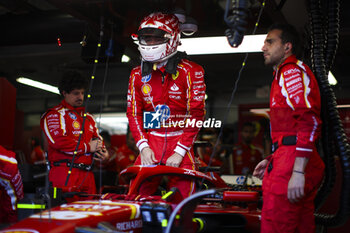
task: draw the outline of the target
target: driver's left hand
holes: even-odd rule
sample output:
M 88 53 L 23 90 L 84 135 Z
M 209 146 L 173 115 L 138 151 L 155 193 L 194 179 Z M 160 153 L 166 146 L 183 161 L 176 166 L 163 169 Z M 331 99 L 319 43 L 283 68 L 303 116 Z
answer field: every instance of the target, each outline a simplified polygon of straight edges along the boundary
M 179 167 L 183 159 L 183 158 L 184 157 L 179 154 L 175 152 L 174 154 L 167 159 L 166 164 L 167 166 L 178 167 Z

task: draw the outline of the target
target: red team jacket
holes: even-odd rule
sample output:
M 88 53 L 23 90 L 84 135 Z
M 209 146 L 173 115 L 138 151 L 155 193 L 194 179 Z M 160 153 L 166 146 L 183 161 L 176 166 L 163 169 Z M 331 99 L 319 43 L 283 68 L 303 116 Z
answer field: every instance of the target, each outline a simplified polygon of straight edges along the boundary
M 292 55 L 285 60 L 278 68 L 277 72 L 274 73 L 274 78 L 271 89 L 270 100 L 271 137 L 273 142 L 282 143 L 282 138 L 286 136 L 297 135 L 296 150 L 296 157 L 310 157 L 310 156 L 315 148 L 315 142 L 318 138 L 320 134 L 321 124 L 320 114 L 321 106 L 319 88 L 316 80 L 312 72 L 309 67 Z
M 75 108 L 71 106 L 63 100 L 58 106 L 57 106 L 48 110 L 41 118 L 41 127 L 45 134 L 48 140 L 48 158 L 51 163 L 60 160 L 67 159 L 71 160 L 78 141 L 79 136 L 82 129 L 83 119 L 84 107 Z M 77 151 L 77 155 L 74 162 L 77 163 L 91 164 L 92 158 L 90 151 L 89 143 L 91 139 L 99 137 L 95 121 L 90 113 L 86 113 L 85 129 Z
M 14 152 L 7 150 L 0 145 L 0 223 L 4 223 L 15 222 L 17 221 L 17 212 L 16 214 L 18 200 L 22 199 L 24 195 L 23 190 L 23 186 L 21 176 L 18 169 L 16 157 Z
M 164 120 L 166 128 L 163 126 L 157 129 L 149 129 L 148 132 L 157 136 L 157 133 L 170 135 L 174 136 L 178 134 L 181 136 L 174 151 L 184 156 L 190 149 L 200 128 L 193 124 L 188 127 L 179 126 L 176 122 L 188 120 L 193 123 L 204 119 L 205 90 L 204 73 L 203 69 L 199 64 L 183 59 L 178 63 L 176 74 L 172 74 L 166 73 L 163 67 L 152 71 L 152 73 L 143 77 L 141 75 L 141 67 L 139 66 L 133 69 L 130 76 L 127 99 L 128 103 L 127 108 L 127 114 L 129 121 L 129 127 L 140 151 L 148 145 L 148 138 L 144 124 L 143 117 L 145 111 L 153 112 L 159 110 Z

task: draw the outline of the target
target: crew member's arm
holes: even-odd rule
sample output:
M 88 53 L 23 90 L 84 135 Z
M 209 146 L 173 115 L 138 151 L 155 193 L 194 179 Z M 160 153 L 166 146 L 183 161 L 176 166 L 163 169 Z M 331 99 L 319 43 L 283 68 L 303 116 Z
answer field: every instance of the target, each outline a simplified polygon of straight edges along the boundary
M 262 180 L 263 179 L 265 170 L 268 164 L 269 160 L 265 159 L 264 159 L 258 163 L 253 172 L 253 176 L 254 176 Z
M 73 155 L 77 145 L 78 140 L 72 137 L 67 135 L 67 130 L 66 123 L 64 117 L 61 113 L 57 111 L 51 110 L 42 116 L 40 124 L 42 129 L 46 136 L 51 147 L 68 155 Z M 80 155 L 91 152 L 95 152 L 98 147 L 98 141 L 94 141 L 88 142 L 80 141 L 77 151 L 77 154 Z
M 188 124 L 184 128 L 184 132 L 179 140 L 172 156 L 168 158 L 166 164 L 170 166 L 178 167 L 182 161 L 185 155 L 191 148 L 193 144 L 200 129 L 200 127 L 197 127 L 197 121 L 203 121 L 205 113 L 205 94 L 206 86 L 204 80 L 204 71 L 202 67 L 196 64 L 192 68 L 188 73 L 186 78 L 187 84 L 187 92 L 188 100 L 186 105 L 188 116 L 187 120 Z
M 156 161 L 154 153 L 148 144 L 148 140 L 146 131 L 143 126 L 143 100 L 140 91 L 141 87 L 138 87 L 136 77 L 139 77 L 134 73 L 137 72 L 134 68 L 131 73 L 129 80 L 128 92 L 127 97 L 127 114 L 129 125 L 130 130 L 135 140 L 137 146 L 140 152 L 141 160 L 141 165 L 150 165 L 155 163 Z
M 92 158 L 96 161 L 98 161 L 104 163 L 110 160 L 110 157 L 109 152 L 106 147 L 103 140 L 102 136 L 99 134 L 98 129 L 96 122 L 93 117 L 90 113 L 87 113 L 87 118 L 91 123 L 93 126 L 93 131 L 94 133 L 92 137 L 93 141 L 96 140 L 98 141 L 97 147 L 95 152 L 94 155 L 96 155 Z
M 15 158 L 15 153 L 11 151 L 6 150 L 0 146 L 0 165 L 1 169 L 0 176 L 0 185 L 4 187 L 4 192 L 6 192 L 1 195 L 7 195 L 9 200 L 12 202 L 7 206 L 11 206 L 11 208 L 14 212 L 17 208 L 17 204 L 18 200 L 22 199 L 24 195 L 23 190 L 23 185 L 20 173 L 19 173 L 17 161 Z M 7 216 L 10 218 L 12 216 Z
M 297 123 L 297 139 L 293 172 L 288 185 L 288 198 L 291 202 L 295 202 L 304 196 L 305 178 L 305 168 L 312 153 L 316 150 L 315 141 L 320 133 L 320 120 L 319 116 L 320 112 L 320 96 L 318 87 L 316 82 L 308 76 L 306 72 L 296 65 L 292 64 L 287 64 L 281 72 L 281 83 L 286 95 L 286 100 L 289 106 L 293 111 L 293 117 Z

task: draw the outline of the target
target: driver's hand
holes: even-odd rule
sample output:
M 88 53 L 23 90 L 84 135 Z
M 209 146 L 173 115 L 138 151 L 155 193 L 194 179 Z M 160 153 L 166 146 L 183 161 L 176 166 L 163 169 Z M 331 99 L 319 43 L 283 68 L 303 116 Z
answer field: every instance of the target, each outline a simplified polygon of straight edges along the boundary
M 178 167 L 179 167 L 183 159 L 183 158 L 184 157 L 179 154 L 175 152 L 174 154 L 167 159 L 166 164 L 167 166 Z
M 157 162 L 155 158 L 155 156 L 153 151 L 150 147 L 146 147 L 144 148 L 143 148 L 140 154 L 141 158 L 141 165 L 152 165 Z

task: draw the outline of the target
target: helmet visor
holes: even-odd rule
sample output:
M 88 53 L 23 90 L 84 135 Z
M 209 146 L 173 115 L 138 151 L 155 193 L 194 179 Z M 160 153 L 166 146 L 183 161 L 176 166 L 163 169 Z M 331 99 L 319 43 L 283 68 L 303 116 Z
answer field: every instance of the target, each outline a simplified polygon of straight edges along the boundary
M 171 38 L 170 34 L 162 30 L 154 28 L 144 28 L 140 30 L 139 30 L 137 34 L 138 34 L 138 39 L 140 44 L 143 45 L 157 45 L 165 43 Z

